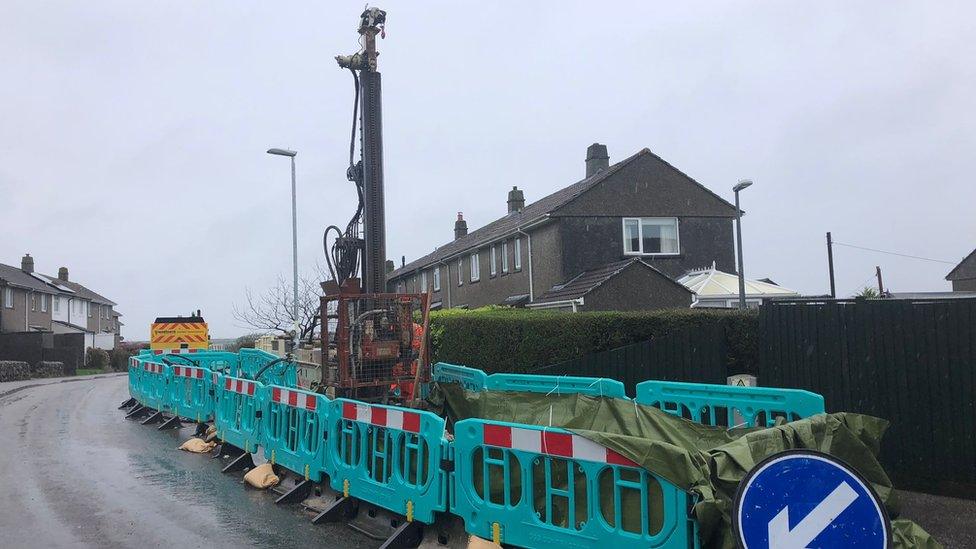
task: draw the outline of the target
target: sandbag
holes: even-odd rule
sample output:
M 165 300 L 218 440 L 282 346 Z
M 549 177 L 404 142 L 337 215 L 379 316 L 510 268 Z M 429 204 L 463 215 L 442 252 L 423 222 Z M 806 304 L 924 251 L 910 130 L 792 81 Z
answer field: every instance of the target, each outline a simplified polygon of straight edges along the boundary
M 244 475 L 244 481 L 248 484 L 255 488 L 262 489 L 266 489 L 277 485 L 280 481 L 280 479 L 274 472 L 273 466 L 269 463 L 265 463 L 254 468 Z
M 216 442 L 207 442 L 202 439 L 194 437 L 183 443 L 178 449 L 194 453 L 208 453 L 213 451 L 216 445 Z
M 471 535 L 468 540 L 467 549 L 501 549 L 501 546 L 493 542 L 484 539 L 477 536 Z

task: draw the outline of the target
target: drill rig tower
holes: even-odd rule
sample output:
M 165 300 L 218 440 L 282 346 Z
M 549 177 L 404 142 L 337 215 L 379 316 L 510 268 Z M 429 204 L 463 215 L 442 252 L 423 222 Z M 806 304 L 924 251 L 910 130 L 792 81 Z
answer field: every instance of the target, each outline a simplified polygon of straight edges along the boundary
M 428 294 L 386 294 L 386 262 L 381 97 L 381 76 L 377 69 L 376 36 L 384 36 L 386 13 L 376 8 L 368 8 L 361 16 L 359 28 L 361 50 L 353 54 L 335 57 L 339 66 L 351 71 L 356 86 L 347 178 L 355 183 L 359 198 L 358 209 L 343 232 L 335 225 L 326 229 L 326 259 L 334 280 L 323 285 L 326 294 L 321 302 L 323 383 L 336 391 L 337 395 L 369 400 L 416 399 L 418 383 L 429 380 L 426 330 L 430 299 Z M 362 158 L 355 160 L 356 124 L 361 121 L 360 149 Z M 331 251 L 327 245 L 329 232 L 336 232 Z

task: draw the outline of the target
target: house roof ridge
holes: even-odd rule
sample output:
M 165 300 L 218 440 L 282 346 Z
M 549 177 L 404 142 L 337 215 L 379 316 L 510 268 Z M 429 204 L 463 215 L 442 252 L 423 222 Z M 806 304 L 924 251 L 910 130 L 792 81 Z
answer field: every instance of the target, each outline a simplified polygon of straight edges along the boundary
M 976 247 L 974 250 L 967 255 L 957 264 L 950 271 L 945 277 L 945 280 L 952 280 L 950 277 L 954 275 L 957 270 L 968 260 L 976 254 Z
M 471 249 L 514 232 L 520 227 L 537 221 L 574 199 L 593 186 L 615 173 L 641 156 L 648 153 L 652 154 L 647 147 L 612 165 L 607 169 L 569 184 L 534 201 L 518 212 L 511 212 L 497 218 L 462 237 L 437 247 L 431 252 L 387 274 L 387 279 L 402 275 L 444 260 L 456 254 L 462 254 Z M 516 217 L 520 218 L 518 223 L 501 231 L 496 235 L 485 238 L 491 228 Z M 526 211 L 539 208 L 541 203 L 545 207 L 537 212 L 532 211 L 530 215 L 525 215 Z M 553 205 L 545 205 L 546 201 L 554 201 Z M 566 193 L 566 197 L 559 197 L 561 193 Z M 446 249 L 445 253 L 439 253 Z

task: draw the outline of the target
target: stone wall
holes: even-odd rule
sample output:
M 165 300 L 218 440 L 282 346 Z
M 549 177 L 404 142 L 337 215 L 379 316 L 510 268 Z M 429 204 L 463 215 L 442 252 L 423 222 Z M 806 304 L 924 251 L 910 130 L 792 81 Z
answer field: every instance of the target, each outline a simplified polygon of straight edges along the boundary
M 0 361 L 0 382 L 27 380 L 31 378 L 31 371 L 28 363 L 20 361 Z
M 40 361 L 34 368 L 32 372 L 32 377 L 39 378 L 60 377 L 64 376 L 64 366 L 62 362 L 50 361 Z

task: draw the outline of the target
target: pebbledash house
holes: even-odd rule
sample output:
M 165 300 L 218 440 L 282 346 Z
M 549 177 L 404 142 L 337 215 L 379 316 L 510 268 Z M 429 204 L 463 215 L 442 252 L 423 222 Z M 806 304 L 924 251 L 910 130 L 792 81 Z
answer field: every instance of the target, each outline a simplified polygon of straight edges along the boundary
M 460 212 L 454 227 L 454 240 L 388 273 L 388 290 L 399 292 L 432 291 L 432 308 L 472 308 L 495 304 L 570 311 L 643 310 L 692 306 L 695 294 L 676 280 L 687 272 L 712 264 L 718 271 L 735 272 L 733 225 L 736 212 L 734 206 L 646 148 L 611 166 L 605 145 L 594 144 L 587 148 L 585 178 L 526 206 L 523 191 L 513 186 L 507 196 L 507 214 L 470 234 Z

